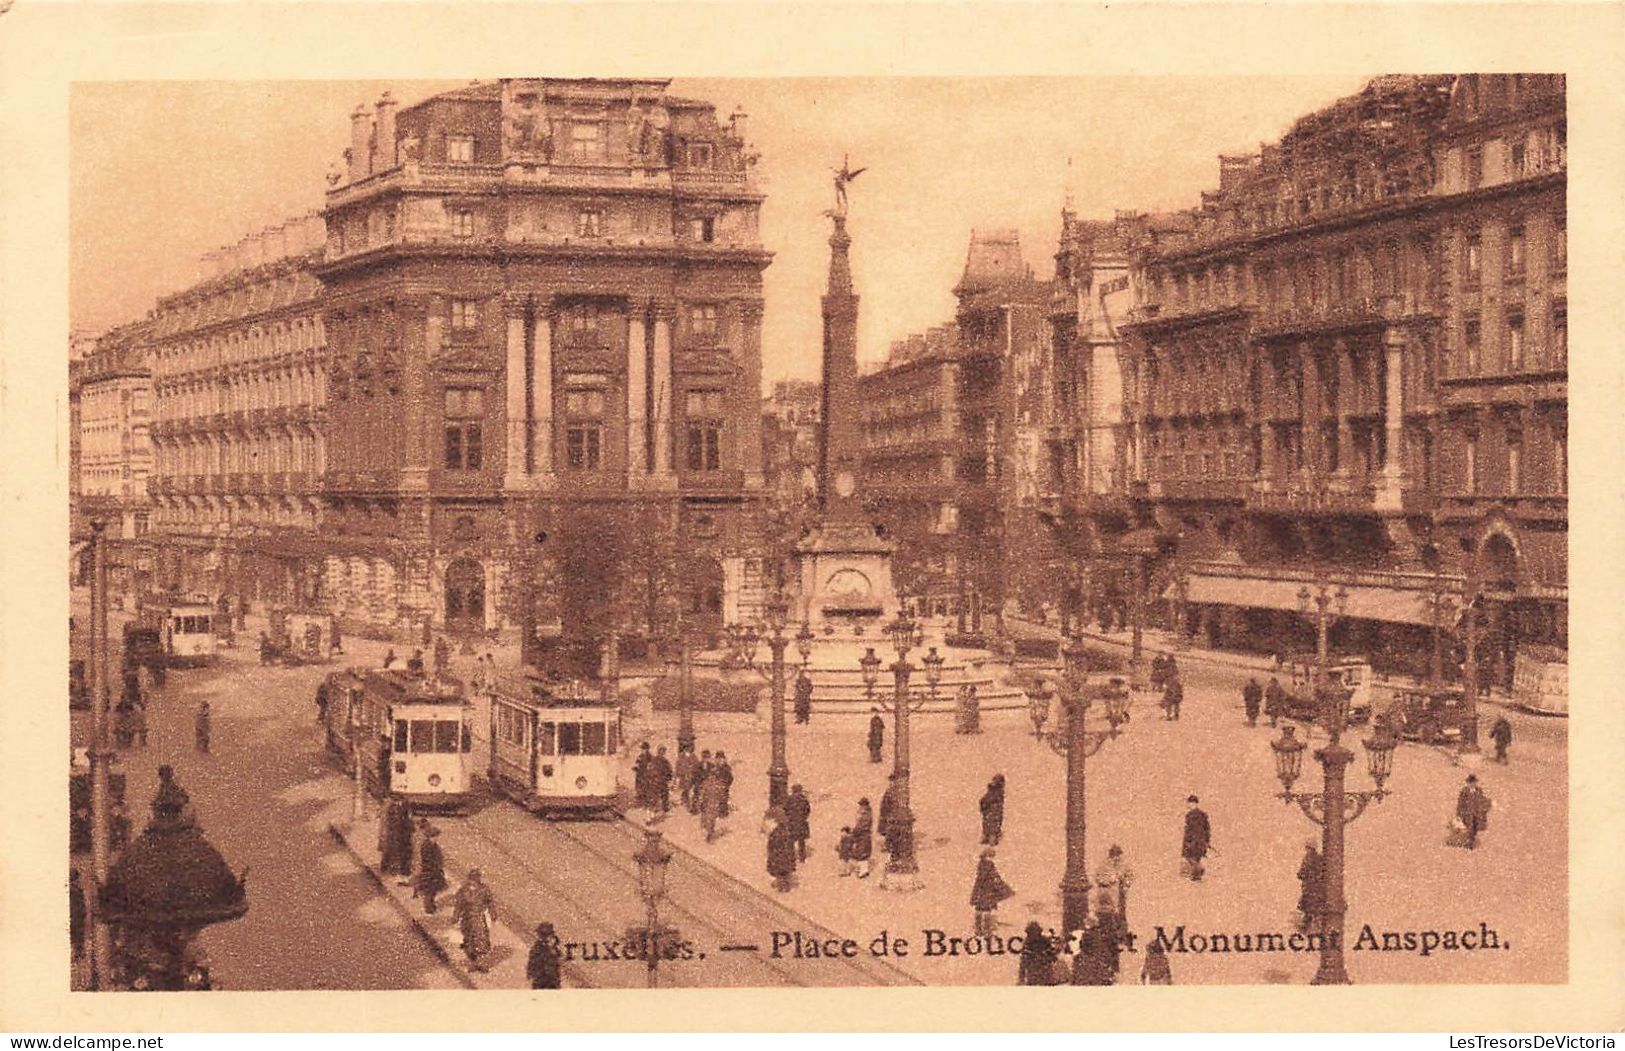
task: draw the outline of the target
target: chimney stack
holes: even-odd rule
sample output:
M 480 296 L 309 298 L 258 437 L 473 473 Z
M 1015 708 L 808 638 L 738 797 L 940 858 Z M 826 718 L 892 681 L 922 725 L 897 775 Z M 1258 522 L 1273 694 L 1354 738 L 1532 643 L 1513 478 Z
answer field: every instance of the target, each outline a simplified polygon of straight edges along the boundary
M 375 138 L 375 148 L 372 171 L 381 172 L 392 170 L 397 164 L 396 120 L 395 122 L 397 102 L 386 89 L 378 99 L 376 105 Z
M 351 143 L 348 156 L 348 178 L 350 182 L 356 182 L 367 177 L 371 171 L 370 159 L 371 118 L 366 108 L 359 104 L 351 115 Z

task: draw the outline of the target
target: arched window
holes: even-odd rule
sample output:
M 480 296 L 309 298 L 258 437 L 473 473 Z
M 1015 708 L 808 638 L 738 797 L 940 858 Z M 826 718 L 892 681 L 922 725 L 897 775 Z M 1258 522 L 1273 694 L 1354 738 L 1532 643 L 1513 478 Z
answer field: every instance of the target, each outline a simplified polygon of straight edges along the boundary
M 445 621 L 450 630 L 472 631 L 483 630 L 485 621 L 484 567 L 477 560 L 465 558 L 454 561 L 448 566 L 445 576 Z

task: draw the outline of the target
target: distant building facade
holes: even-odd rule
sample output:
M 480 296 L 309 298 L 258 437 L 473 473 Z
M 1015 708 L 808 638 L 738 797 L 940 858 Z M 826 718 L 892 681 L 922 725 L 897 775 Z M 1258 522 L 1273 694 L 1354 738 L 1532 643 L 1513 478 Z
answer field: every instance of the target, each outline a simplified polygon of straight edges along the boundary
M 898 590 L 933 612 L 963 613 L 968 631 L 1003 612 L 1006 600 L 1024 602 L 1046 590 L 1040 581 L 1059 566 L 1058 553 L 1038 511 L 1050 420 L 1053 410 L 1051 327 L 1046 319 L 1051 289 L 1033 277 L 1014 231 L 973 231 L 962 278 L 954 291 L 959 303 L 953 323 L 898 342 L 884 366 L 862 377 L 859 390 L 865 414 L 865 479 L 876 515 L 898 542 Z
M 126 542 L 109 565 L 111 588 L 127 594 L 133 591 L 149 564 L 144 555 L 137 556 L 138 542 L 147 535 L 150 519 L 148 486 L 154 458 L 150 433 L 153 387 L 143 351 L 146 323 L 139 322 L 110 330 L 95 341 L 94 349 L 70 364 L 70 405 L 76 417 L 77 450 L 70 457 L 70 526 L 74 540 L 88 536 L 90 521 L 105 521 L 107 538 Z
M 764 489 L 770 516 L 781 520 L 783 529 L 790 530 L 815 506 L 817 497 L 817 469 L 821 400 L 820 383 L 808 380 L 782 380 L 774 383 L 772 392 L 763 399 L 762 425 Z M 787 538 L 792 541 L 797 537 L 791 532 Z
M 326 458 L 327 347 L 321 310 L 323 290 L 313 271 L 326 237 L 320 217 L 311 214 L 257 234 L 205 258 L 203 280 L 184 291 L 161 298 L 148 320 L 146 354 L 152 372 L 154 471 L 150 487 L 158 585 L 254 603 L 307 606 L 322 602 L 321 480 Z
M 1096 555 L 1133 530 L 1151 528 L 1164 543 L 1149 582 L 1177 627 L 1215 642 L 1273 640 L 1282 647 L 1313 644 L 1299 594 L 1324 565 L 1349 596 L 1335 629 L 1335 644 L 1399 663 L 1424 652 L 1443 591 L 1459 612 L 1470 600 L 1488 631 L 1480 658 L 1504 684 L 1519 644 L 1566 645 L 1566 461 L 1565 130 L 1560 76 L 1385 77 L 1297 123 L 1283 139 L 1252 156 L 1221 158 L 1220 186 L 1176 228 L 1155 232 L 1133 256 L 1135 310 L 1121 331 L 1122 412 L 1120 514 L 1093 517 Z
M 614 546 L 620 576 L 597 601 L 627 628 L 660 632 L 673 602 L 702 627 L 754 616 L 763 594 L 759 542 L 763 482 L 760 401 L 763 250 L 743 114 L 719 121 L 713 104 L 670 96 L 663 80 L 514 79 L 448 92 L 399 111 L 388 95 L 354 115 L 345 171 L 330 175 L 322 316 L 329 339 L 324 592 L 331 607 L 351 621 L 381 626 L 426 623 L 458 633 L 490 632 L 517 622 L 521 575 L 560 584 L 537 588 L 540 622 L 559 619 L 558 597 L 579 559 Z M 597 552 L 570 538 L 597 529 Z M 675 564 L 677 580 L 656 579 Z

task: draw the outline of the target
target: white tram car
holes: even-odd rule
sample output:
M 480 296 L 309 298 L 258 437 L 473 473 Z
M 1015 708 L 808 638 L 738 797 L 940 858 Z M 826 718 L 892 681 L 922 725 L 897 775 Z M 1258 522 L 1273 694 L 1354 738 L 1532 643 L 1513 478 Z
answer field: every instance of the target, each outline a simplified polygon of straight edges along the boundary
M 326 692 L 325 712 L 327 745 L 350 770 L 358 767 L 369 791 L 381 798 L 399 798 L 421 808 L 463 810 L 473 799 L 471 718 L 473 709 L 456 679 L 424 679 L 399 670 L 350 670 L 329 675 L 322 685 Z
M 209 665 L 217 659 L 217 641 L 213 626 L 215 611 L 206 603 L 160 603 L 143 604 L 139 609 L 141 626 L 157 630 L 165 663 L 177 666 Z
M 498 675 L 491 688 L 491 743 L 489 779 L 492 786 L 532 812 L 550 815 L 612 816 L 620 802 L 616 765 L 622 737 L 620 708 L 589 695 L 577 684 L 559 688 L 531 675 Z

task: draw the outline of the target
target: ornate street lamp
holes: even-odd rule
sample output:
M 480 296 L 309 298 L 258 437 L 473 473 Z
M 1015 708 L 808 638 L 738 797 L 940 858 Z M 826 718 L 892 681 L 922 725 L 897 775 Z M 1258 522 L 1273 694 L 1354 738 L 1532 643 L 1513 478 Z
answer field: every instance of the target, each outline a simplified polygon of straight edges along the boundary
M 1112 677 L 1099 684 L 1087 683 L 1087 652 L 1075 639 L 1064 646 L 1061 697 L 1066 709 L 1066 727 L 1056 729 L 1046 739 L 1052 749 L 1067 759 L 1066 862 L 1060 885 L 1063 934 L 1084 928 L 1088 917 L 1088 897 L 1091 884 L 1087 876 L 1086 849 L 1086 759 L 1099 751 L 1106 741 L 1118 737 L 1122 725 L 1128 721 L 1132 696 L 1128 684 L 1122 677 Z M 1108 730 L 1090 732 L 1086 727 L 1086 715 L 1097 700 L 1105 702 Z
M 692 701 L 692 645 L 685 623 L 679 613 L 675 629 L 679 653 L 676 661 L 667 660 L 668 675 L 674 664 L 678 679 L 678 721 L 677 743 L 679 755 L 685 752 L 694 753 L 696 746 Z
M 781 805 L 788 799 L 789 775 L 786 754 L 786 728 L 784 706 L 785 684 L 785 651 L 792 639 L 785 634 L 790 603 L 781 589 L 769 594 L 764 604 L 766 623 L 762 631 L 748 625 L 737 625 L 729 628 L 730 646 L 733 655 L 748 668 L 762 674 L 755 662 L 760 642 L 767 641 L 771 655 L 770 669 L 764 674 L 770 683 L 771 757 L 768 772 L 768 805 L 770 809 Z M 805 640 L 799 644 L 810 654 L 811 630 L 803 625 Z
M 1336 688 L 1345 697 L 1327 703 L 1329 742 L 1313 753 L 1323 769 L 1323 791 L 1296 793 L 1291 790 L 1301 773 L 1303 754 L 1307 746 L 1296 737 L 1296 727 L 1283 725 L 1281 737 L 1272 743 L 1277 775 L 1284 788 L 1278 797 L 1289 804 L 1296 803 L 1306 816 L 1322 826 L 1322 850 L 1325 880 L 1320 926 L 1323 937 L 1319 965 L 1312 984 L 1349 984 L 1342 948 L 1346 906 L 1345 893 L 1345 830 L 1372 801 L 1382 801 L 1388 793 L 1384 786 L 1392 771 L 1392 756 L 1398 740 L 1386 729 L 1377 730 L 1363 742 L 1374 790 L 1347 791 L 1344 773 L 1354 754 L 1340 744 L 1348 691 Z
M 633 857 L 637 867 L 639 890 L 645 904 L 647 925 L 644 942 L 647 970 L 646 987 L 653 988 L 658 987 L 658 965 L 661 953 L 662 941 L 658 912 L 659 901 L 666 896 L 666 873 L 674 852 L 664 844 L 662 834 L 659 829 L 645 829 L 645 841 Z
M 916 700 L 910 695 L 909 678 L 915 668 L 906 660 L 910 651 L 924 644 L 925 635 L 922 623 L 900 614 L 884 631 L 896 651 L 897 659 L 891 666 L 894 678 L 894 734 L 893 804 L 886 832 L 891 849 L 886 871 L 886 885 L 895 889 L 919 889 L 918 866 L 914 851 L 913 814 L 910 804 L 910 773 L 909 756 L 911 711 L 935 698 L 945 658 L 932 646 L 921 662 L 925 669 L 928 689 Z M 869 647 L 860 659 L 867 695 L 871 698 L 878 682 L 881 659 Z
M 803 669 L 809 665 L 815 637 L 808 622 L 804 620 L 796 636 L 797 649 L 802 661 Z

